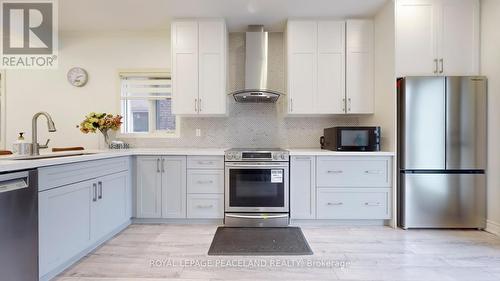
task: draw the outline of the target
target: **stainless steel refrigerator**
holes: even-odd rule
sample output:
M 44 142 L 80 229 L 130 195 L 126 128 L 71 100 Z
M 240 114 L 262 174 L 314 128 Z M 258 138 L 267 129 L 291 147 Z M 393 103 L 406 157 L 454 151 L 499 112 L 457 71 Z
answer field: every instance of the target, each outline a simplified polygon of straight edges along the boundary
M 487 139 L 487 81 L 485 77 L 477 76 L 473 77 L 405 77 L 398 80 L 398 166 L 399 170 L 398 195 L 398 225 L 403 228 L 485 228 L 486 212 L 486 179 Z

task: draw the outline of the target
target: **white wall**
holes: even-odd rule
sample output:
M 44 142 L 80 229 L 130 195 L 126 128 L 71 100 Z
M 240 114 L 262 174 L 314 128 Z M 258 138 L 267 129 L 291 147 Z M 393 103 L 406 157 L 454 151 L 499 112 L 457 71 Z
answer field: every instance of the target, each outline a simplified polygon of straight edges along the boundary
M 39 143 L 45 142 L 46 138 L 51 138 L 51 146 L 74 146 L 79 145 L 89 148 L 97 148 L 101 137 L 93 134 L 83 135 L 76 127 L 87 113 L 94 111 L 114 113 L 119 113 L 117 98 L 118 85 L 117 80 L 117 74 L 119 69 L 152 68 L 170 68 L 170 36 L 169 31 L 159 32 L 126 33 L 122 32 L 95 34 L 76 32 L 60 34 L 59 65 L 58 70 L 9 70 L 6 74 L 6 108 L 6 148 L 10 149 L 19 131 L 27 132 L 27 138 L 31 139 L 31 119 L 34 113 L 41 111 L 47 111 L 52 115 L 58 131 L 48 134 L 45 120 L 41 116 L 39 122 Z M 89 72 L 89 82 L 85 87 L 81 88 L 72 87 L 67 81 L 66 76 L 67 71 L 74 66 L 84 67 Z
M 381 126 L 382 134 L 382 149 L 386 151 L 396 151 L 396 96 L 395 57 L 395 22 L 394 3 L 389 0 L 386 5 L 379 11 L 374 20 L 374 41 L 375 90 L 375 114 L 360 120 L 363 123 Z
M 488 230 L 496 233 L 500 235 L 500 151 L 498 144 L 500 143 L 500 46 L 500 33 L 498 29 L 500 25 L 500 1 L 496 0 L 482 0 L 481 5 L 481 72 L 488 77 L 488 156 L 488 212 Z

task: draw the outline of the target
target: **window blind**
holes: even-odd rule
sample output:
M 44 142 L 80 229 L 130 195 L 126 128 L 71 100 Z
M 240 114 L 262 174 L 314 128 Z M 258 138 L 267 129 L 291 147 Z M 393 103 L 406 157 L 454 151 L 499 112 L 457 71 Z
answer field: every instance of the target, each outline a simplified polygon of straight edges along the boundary
M 121 87 L 122 99 L 141 99 L 156 100 L 168 98 L 171 98 L 172 94 L 172 85 L 170 77 L 166 75 L 154 75 L 121 75 Z

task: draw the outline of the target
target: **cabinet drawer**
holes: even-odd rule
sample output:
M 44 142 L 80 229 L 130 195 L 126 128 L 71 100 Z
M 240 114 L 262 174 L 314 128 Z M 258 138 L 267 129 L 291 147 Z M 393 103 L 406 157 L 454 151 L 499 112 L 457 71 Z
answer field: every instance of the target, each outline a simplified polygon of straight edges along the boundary
M 391 188 L 319 188 L 317 191 L 317 219 L 391 219 Z
M 391 157 L 317 157 L 317 185 L 320 187 L 391 187 Z
M 224 194 L 188 194 L 187 205 L 187 218 L 223 218 L 224 208 Z
M 117 158 L 99 160 L 92 160 L 83 162 L 44 167 L 38 169 L 39 177 L 39 191 L 41 191 L 53 188 L 103 176 L 128 170 L 129 168 L 129 157 L 119 157 Z
M 187 189 L 188 193 L 224 193 L 224 170 L 188 170 L 187 175 Z
M 224 157 L 222 156 L 188 156 L 187 159 L 187 168 L 190 169 L 224 169 Z

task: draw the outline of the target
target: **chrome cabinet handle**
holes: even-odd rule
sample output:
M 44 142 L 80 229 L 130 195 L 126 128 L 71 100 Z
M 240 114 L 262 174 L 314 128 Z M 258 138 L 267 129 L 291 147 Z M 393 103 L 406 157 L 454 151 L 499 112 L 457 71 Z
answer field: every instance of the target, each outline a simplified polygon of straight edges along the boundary
M 437 74 L 438 72 L 438 59 L 434 59 L 435 68 L 434 69 L 434 73 Z
M 379 202 L 365 202 L 365 206 L 380 206 L 383 205 Z
M 100 181 L 98 182 L 99 192 L 98 199 L 102 199 L 103 197 L 103 193 L 102 182 Z
M 201 208 L 206 209 L 215 207 L 212 205 L 196 205 L 197 208 Z
M 340 174 L 344 172 L 341 170 L 328 170 L 327 173 L 336 174 Z
M 163 158 L 161 162 L 162 162 L 161 167 L 162 172 L 165 172 L 165 159 Z
M 200 113 L 202 110 L 202 100 L 200 97 L 198 100 L 198 107 Z
M 213 161 L 198 161 L 198 164 L 201 165 L 212 165 L 213 163 Z
M 93 197 L 92 201 L 95 202 L 97 201 L 97 184 L 95 183 L 92 184 L 93 188 Z
M 351 109 L 351 98 L 348 98 L 348 104 L 349 102 L 348 106 L 348 110 L 350 113 Z
M 293 112 L 293 98 L 290 98 L 290 112 Z
M 195 112 L 198 112 L 198 99 L 195 98 L 194 105 Z
M 379 170 L 367 170 L 366 169 L 365 174 L 380 174 L 383 172 Z
M 440 68 L 439 73 L 443 73 L 444 71 L 444 59 L 442 58 L 439 60 L 440 64 Z
M 338 206 L 343 205 L 343 202 L 328 202 L 327 205 L 330 206 Z
M 344 98 L 342 98 L 342 112 L 346 112 L 346 99 Z
M 157 158 L 157 173 L 158 173 L 162 172 L 160 170 L 160 158 Z
M 199 184 L 211 184 L 214 182 L 212 180 L 204 181 L 199 180 L 199 181 L 196 182 Z

